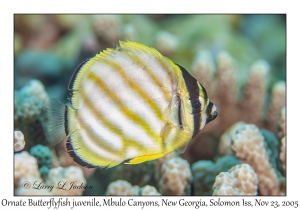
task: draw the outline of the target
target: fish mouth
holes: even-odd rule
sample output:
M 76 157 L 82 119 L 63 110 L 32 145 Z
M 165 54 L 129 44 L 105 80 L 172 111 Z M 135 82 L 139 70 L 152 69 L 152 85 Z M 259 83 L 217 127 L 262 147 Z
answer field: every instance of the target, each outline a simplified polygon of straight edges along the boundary
M 212 121 L 218 116 L 218 112 L 217 111 L 216 112 L 217 108 L 214 104 L 211 110 L 211 112 L 206 120 L 206 124 L 207 124 Z
M 212 121 L 217 117 L 218 113 L 219 112 L 214 111 L 214 112 L 210 117 L 206 119 L 206 124 L 207 124 Z

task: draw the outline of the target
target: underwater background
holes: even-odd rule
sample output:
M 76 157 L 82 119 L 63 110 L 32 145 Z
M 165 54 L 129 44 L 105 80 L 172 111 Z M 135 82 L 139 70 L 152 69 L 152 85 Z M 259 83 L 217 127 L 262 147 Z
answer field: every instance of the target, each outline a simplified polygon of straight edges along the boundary
M 285 195 L 286 157 L 285 139 L 286 71 L 286 15 L 277 15 L 152 15 L 14 15 L 14 122 L 15 132 L 14 183 L 15 195 Z M 39 119 L 43 106 L 49 98 L 55 98 L 68 104 L 68 84 L 71 76 L 80 63 L 109 47 L 115 47 L 119 40 L 133 40 L 155 48 L 163 54 L 187 69 L 206 89 L 209 97 L 218 108 L 218 117 L 207 125 L 189 144 L 185 152 L 180 155 L 174 152 L 162 158 L 137 165 L 120 165 L 111 169 L 88 169 L 77 165 L 67 153 L 63 142 L 55 147 L 48 145 Z M 72 182 L 85 186 L 67 190 L 57 188 L 38 190 L 32 187 L 56 185 L 61 182 L 70 187 Z M 24 187 L 24 182 L 32 185 Z

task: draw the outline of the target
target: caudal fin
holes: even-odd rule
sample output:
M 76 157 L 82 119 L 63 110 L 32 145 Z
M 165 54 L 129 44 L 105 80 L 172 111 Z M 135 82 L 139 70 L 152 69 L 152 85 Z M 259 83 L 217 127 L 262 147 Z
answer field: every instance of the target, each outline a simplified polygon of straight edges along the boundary
M 58 144 L 66 138 L 68 134 L 67 127 L 67 120 L 66 116 L 67 112 L 67 106 L 55 99 L 50 99 L 44 106 L 41 116 L 41 120 L 43 129 L 48 142 L 52 145 Z

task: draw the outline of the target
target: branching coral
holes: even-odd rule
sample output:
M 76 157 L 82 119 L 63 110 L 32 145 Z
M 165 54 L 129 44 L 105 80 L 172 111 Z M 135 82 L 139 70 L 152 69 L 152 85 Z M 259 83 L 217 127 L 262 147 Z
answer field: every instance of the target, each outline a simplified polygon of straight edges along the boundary
M 25 146 L 25 141 L 23 133 L 20 131 L 14 131 L 14 151 L 17 152 L 23 150 Z
M 232 149 L 236 157 L 240 159 L 244 163 L 248 163 L 255 171 L 258 176 L 259 180 L 259 185 L 258 183 L 259 190 L 260 195 L 279 195 L 283 193 L 281 187 L 282 178 L 276 168 L 273 168 L 269 160 L 269 156 L 266 148 L 266 144 L 264 141 L 264 136 L 260 132 L 258 128 L 255 125 L 248 124 L 244 125 L 241 125 L 233 137 L 232 142 Z
M 116 180 L 118 181 L 111 182 L 108 187 L 107 190 L 106 195 L 111 195 L 109 196 L 118 195 L 128 195 L 132 196 L 134 195 L 138 195 L 139 191 L 139 186 L 133 186 L 128 182 L 124 180 Z
M 217 152 L 215 148 L 221 134 L 225 132 L 228 128 L 237 122 L 242 121 L 249 123 L 254 123 L 261 128 L 266 128 L 274 133 L 278 119 L 279 110 L 285 105 L 285 82 L 282 81 L 276 82 L 272 89 L 271 102 L 266 101 L 267 97 L 268 80 L 265 79 L 269 72 L 269 64 L 263 60 L 256 61 L 251 67 L 244 86 L 242 79 L 242 75 L 246 76 L 245 72 L 237 71 L 234 60 L 228 52 L 220 52 L 217 57 L 216 61 L 217 71 L 215 71 L 214 63 L 210 54 L 206 51 L 199 51 L 193 62 L 192 69 L 193 75 L 203 84 L 207 91 L 209 98 L 218 108 L 218 117 L 210 123 L 192 140 L 183 156 L 191 162 L 201 159 L 211 159 L 215 156 Z M 268 116 L 263 111 L 265 110 L 265 104 L 269 104 Z M 243 85 L 243 90 L 239 91 Z M 207 148 L 204 150 L 200 148 Z
M 244 121 L 248 123 L 258 124 L 262 122 L 263 112 L 263 107 L 265 102 L 267 85 L 268 83 L 267 77 L 269 70 L 269 65 L 265 60 L 260 60 L 255 62 L 250 69 L 250 74 L 243 91 L 243 95 L 241 100 L 239 104 L 240 120 Z
M 268 115 L 267 119 L 268 125 L 267 129 L 275 133 L 276 132 L 276 128 L 277 122 L 278 124 L 280 110 L 286 105 L 286 87 L 285 82 L 281 81 L 278 82 L 273 85 L 272 89 L 271 100 L 269 107 Z
M 216 87 L 218 91 L 217 96 L 218 101 L 213 103 L 218 104 L 219 116 L 220 114 L 219 120 L 220 132 L 222 133 L 228 128 L 227 125 L 231 125 L 235 123 L 237 118 L 237 93 L 236 72 L 233 59 L 229 53 L 225 52 L 221 52 L 218 56 L 217 61 L 218 70 L 217 77 L 217 83 Z
M 192 165 L 192 173 L 194 178 L 193 185 L 193 194 L 196 195 L 210 195 L 213 193 L 212 188 L 216 175 L 223 171 L 227 171 L 232 167 L 240 163 L 240 161 L 236 158 L 233 156 L 229 155 L 219 158 L 214 164 L 212 161 L 206 160 L 201 160 L 197 162 Z
M 159 190 L 162 195 L 189 195 L 191 194 L 191 190 L 190 185 L 192 181 L 192 174 L 191 172 L 189 163 L 185 160 L 179 157 L 175 157 L 163 163 L 161 171 L 161 177 L 159 183 Z
M 26 151 L 21 151 L 23 152 L 17 153 L 15 154 L 14 167 L 14 182 L 15 188 L 19 183 L 20 179 L 26 175 L 29 175 L 35 177 L 40 177 L 40 172 L 39 174 L 37 160 Z
M 256 174 L 251 166 L 247 164 L 240 164 L 242 165 L 237 165 L 233 167 L 228 171 L 230 172 L 222 172 L 215 178 L 215 182 L 213 186 L 213 191 L 214 189 L 213 195 L 256 195 L 257 193 L 257 189 L 258 179 L 257 174 Z
M 43 106 L 44 102 L 45 104 L 48 99 L 48 96 L 43 85 L 40 81 L 36 80 L 31 80 L 20 90 L 19 91 L 15 91 L 14 110 L 14 118 L 15 126 L 17 127 L 23 124 L 24 123 L 28 123 L 33 121 L 37 119 L 41 113 Z

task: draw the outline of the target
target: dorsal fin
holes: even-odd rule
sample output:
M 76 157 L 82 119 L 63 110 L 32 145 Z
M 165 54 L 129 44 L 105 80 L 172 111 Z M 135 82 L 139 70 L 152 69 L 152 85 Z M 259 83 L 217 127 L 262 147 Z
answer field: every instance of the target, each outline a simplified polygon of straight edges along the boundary
M 70 80 L 69 82 L 68 89 L 71 90 L 73 89 L 74 82 L 76 79 L 76 77 L 78 73 L 86 62 L 87 62 L 91 59 L 87 59 L 81 63 L 76 69 L 72 75 Z
M 163 57 L 161 53 L 156 50 L 155 48 L 147 46 L 138 42 L 128 41 L 119 41 L 119 46 L 120 44 L 119 50 L 130 50 L 135 52 L 137 51 L 141 51 L 146 53 L 149 54 L 159 57 Z

